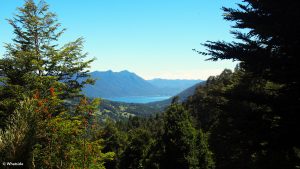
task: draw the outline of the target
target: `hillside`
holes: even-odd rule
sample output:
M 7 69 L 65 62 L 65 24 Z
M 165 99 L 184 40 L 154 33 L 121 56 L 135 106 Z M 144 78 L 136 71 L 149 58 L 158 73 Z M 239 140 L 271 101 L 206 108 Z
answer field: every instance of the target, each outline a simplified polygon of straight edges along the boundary
M 128 119 L 128 117 L 132 116 L 147 117 L 155 114 L 161 112 L 161 109 L 155 107 L 147 104 L 127 103 L 117 102 L 106 100 L 101 100 L 101 102 L 99 108 L 98 117 L 102 120 L 108 117 L 114 120 L 117 120 Z
M 188 88 L 174 96 L 178 96 L 179 98 L 179 102 L 183 102 L 183 101 L 187 100 L 188 97 L 193 95 L 194 94 L 197 87 L 203 85 L 205 85 L 206 81 L 201 81 L 203 82 L 200 82 L 194 85 L 193 86 Z M 151 106 L 153 108 L 161 110 L 171 104 L 172 100 L 174 97 L 171 98 L 166 100 L 156 102 L 148 103 L 147 105 Z

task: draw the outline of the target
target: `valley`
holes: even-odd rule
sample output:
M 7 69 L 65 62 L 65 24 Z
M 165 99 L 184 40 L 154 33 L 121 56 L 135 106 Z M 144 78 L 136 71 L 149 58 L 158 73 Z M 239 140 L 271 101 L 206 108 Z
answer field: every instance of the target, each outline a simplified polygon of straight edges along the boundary
M 189 96 L 193 95 L 197 87 L 205 84 L 205 81 L 199 80 L 176 80 L 156 79 L 147 81 L 143 79 L 137 75 L 128 71 L 115 72 L 109 71 L 104 72 L 92 72 L 91 74 L 92 78 L 98 78 L 94 86 L 89 86 L 83 89 L 83 90 L 87 97 L 91 98 L 100 97 L 101 99 L 99 107 L 99 111 L 97 112 L 100 122 L 107 118 L 110 118 L 114 120 L 122 120 L 127 119 L 131 116 L 135 116 L 146 117 L 157 114 L 162 112 L 171 104 L 173 97 L 178 96 L 178 101 L 183 102 L 187 100 Z M 131 90 L 137 91 L 136 87 L 137 88 L 142 89 L 144 84 L 144 89 L 148 89 L 151 91 L 140 90 L 139 94 L 135 93 L 134 96 Z M 167 94 L 173 94 L 169 96 L 164 95 L 163 91 L 168 89 L 173 91 Z M 127 84 L 131 84 L 131 88 L 122 87 L 120 84 L 125 83 L 125 80 Z M 111 80 L 109 82 L 117 82 L 107 86 L 104 85 L 108 85 L 107 80 Z M 102 96 L 106 96 L 108 95 L 112 97 L 110 98 L 101 97 Z M 103 88 L 106 88 L 106 93 L 99 91 L 103 91 Z M 120 95 L 115 95 L 112 93 L 123 93 Z M 110 92 L 111 94 L 106 94 Z

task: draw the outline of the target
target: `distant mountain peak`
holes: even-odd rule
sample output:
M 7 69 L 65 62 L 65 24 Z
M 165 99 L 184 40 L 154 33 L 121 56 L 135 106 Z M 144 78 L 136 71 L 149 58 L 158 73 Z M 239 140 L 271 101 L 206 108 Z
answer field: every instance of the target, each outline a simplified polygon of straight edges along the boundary
M 119 72 L 122 73 L 133 73 L 127 70 L 123 70 Z

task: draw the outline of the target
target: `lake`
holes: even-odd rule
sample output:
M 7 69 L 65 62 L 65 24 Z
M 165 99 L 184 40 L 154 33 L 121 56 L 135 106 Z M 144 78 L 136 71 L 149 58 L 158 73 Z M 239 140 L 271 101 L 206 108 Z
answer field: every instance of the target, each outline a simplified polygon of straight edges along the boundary
M 147 103 L 159 101 L 165 100 L 171 97 L 172 96 L 162 96 L 148 97 L 141 96 L 137 97 L 123 97 L 109 98 L 105 98 L 105 99 L 113 101 L 129 103 Z

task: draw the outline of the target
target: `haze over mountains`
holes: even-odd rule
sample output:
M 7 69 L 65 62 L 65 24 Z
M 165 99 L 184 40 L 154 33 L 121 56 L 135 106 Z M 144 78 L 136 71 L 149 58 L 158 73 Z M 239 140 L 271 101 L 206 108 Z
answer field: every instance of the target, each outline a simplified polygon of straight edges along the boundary
M 156 79 L 148 80 L 148 82 L 152 84 L 154 86 L 160 89 L 161 90 L 171 94 L 171 96 L 173 96 L 192 86 L 200 82 L 202 82 L 202 80 L 193 80 L 177 79 L 173 80 L 157 78 Z
M 89 85 L 84 88 L 83 91 L 87 96 L 92 97 L 112 98 L 116 97 L 120 97 L 149 96 L 149 97 L 154 96 L 172 96 L 176 95 L 182 91 L 202 81 L 203 80 L 172 80 L 160 79 L 146 80 L 139 76 L 134 73 L 130 72 L 126 70 L 119 72 L 114 72 L 110 70 L 108 71 L 96 71 L 90 73 L 92 78 L 96 79 L 95 85 Z

